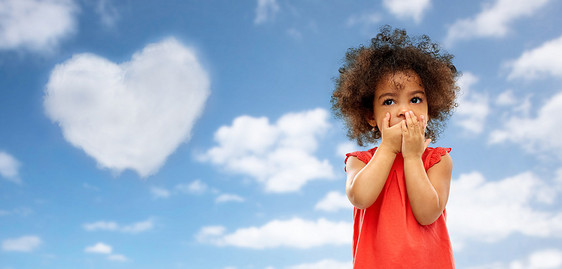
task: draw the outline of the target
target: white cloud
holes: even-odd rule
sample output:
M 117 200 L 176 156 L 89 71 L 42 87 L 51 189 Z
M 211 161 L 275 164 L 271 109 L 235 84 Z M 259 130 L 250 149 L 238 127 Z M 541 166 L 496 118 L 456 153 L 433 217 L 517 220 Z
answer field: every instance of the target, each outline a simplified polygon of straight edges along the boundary
M 154 186 L 150 188 L 150 191 L 154 199 L 165 199 L 170 197 L 171 193 L 167 189 L 159 187 L 154 187 Z
M 503 125 L 497 129 L 492 131 L 490 135 L 489 143 L 498 143 L 511 142 L 522 147 L 530 153 L 541 154 L 551 153 L 562 159 L 562 141 L 559 137 L 559 134 L 562 133 L 562 117 L 553 116 L 562 114 L 562 91 L 547 100 L 538 110 L 535 117 L 524 115 L 522 116 L 515 113 L 503 121 Z
M 332 191 L 328 193 L 327 192 L 326 196 L 315 205 L 315 209 L 324 211 L 333 212 L 337 211 L 341 209 L 353 209 L 352 205 L 349 201 L 346 195 L 341 193 L 337 191 Z
M 470 267 L 467 269 L 557 269 L 562 268 L 562 250 L 558 249 L 542 249 L 532 253 L 527 257 L 520 259 L 515 260 L 509 263 L 497 262 L 490 264 L 478 266 Z
M 82 226 L 87 231 L 116 231 L 126 233 L 134 233 L 132 234 L 148 231 L 154 227 L 154 221 L 151 219 L 149 219 L 144 221 L 138 222 L 128 225 L 120 225 L 115 222 L 111 221 L 100 221 L 92 223 L 87 223 Z
M 195 194 L 202 194 L 207 191 L 208 187 L 206 184 L 201 181 L 202 180 L 197 179 L 188 184 L 179 184 L 175 186 L 175 190 L 182 193 Z
M 530 171 L 497 181 L 487 181 L 481 173 L 475 172 L 467 174 L 463 174 L 451 183 L 451 193 L 447 208 L 448 216 L 448 225 L 455 250 L 461 250 L 468 241 L 478 241 L 490 243 L 497 242 L 515 233 L 523 234 L 527 236 L 544 238 L 551 237 L 562 237 L 562 212 L 553 212 L 537 209 L 534 205 L 551 205 L 558 194 L 556 189 L 552 188 L 551 184 L 540 179 Z
M 19 177 L 19 171 L 20 164 L 14 157 L 7 153 L 6 152 L 0 151 L 0 175 L 4 178 L 15 183 L 21 183 L 21 179 Z
M 422 19 L 425 12 L 430 8 L 431 4 L 431 0 L 384 0 L 383 3 L 384 7 L 391 13 L 401 19 L 413 19 L 416 23 L 420 23 Z
M 351 261 L 345 262 L 336 261 L 331 259 L 326 259 L 316 262 L 312 263 L 308 263 L 297 265 L 286 267 L 288 269 L 316 269 L 320 268 L 325 269 L 352 269 L 352 263 Z
M 449 45 L 459 40 L 465 40 L 477 37 L 503 37 L 510 31 L 509 24 L 518 19 L 524 17 L 530 17 L 541 8 L 545 6 L 550 0 L 538 0 L 534 1 L 522 0 L 497 0 L 492 4 L 485 4 L 481 12 L 472 18 L 462 19 L 458 20 L 448 28 L 448 32 L 444 42 Z
M 99 242 L 92 246 L 86 247 L 84 251 L 88 253 L 111 254 L 112 252 L 112 247 L 109 245 L 105 244 L 101 242 Z
M 242 197 L 234 194 L 222 194 L 218 196 L 215 201 L 216 203 L 235 202 L 242 202 L 246 200 Z
M 256 118 L 248 116 L 240 116 L 233 120 L 232 126 L 222 126 L 214 133 L 214 140 L 219 144 L 198 157 L 202 161 L 209 161 L 227 171 L 252 177 L 259 182 L 265 184 L 265 190 L 271 192 L 284 192 L 297 191 L 311 180 L 330 179 L 335 177 L 332 166 L 327 160 L 318 160 L 313 154 L 318 146 L 318 138 L 327 131 L 330 126 L 328 122 L 328 113 L 322 109 L 317 109 L 298 113 L 290 113 L 283 115 L 275 124 L 270 124 L 266 117 Z
M 273 220 L 260 227 L 241 228 L 230 234 L 225 234 L 225 228 L 221 226 L 213 226 L 203 227 L 195 237 L 202 243 L 207 243 L 219 246 L 232 246 L 244 248 L 260 249 L 282 247 L 300 248 L 300 249 L 316 247 L 328 245 L 347 245 L 351 243 L 352 233 L 352 224 L 347 222 L 334 222 L 324 219 L 320 219 L 316 221 L 309 221 L 298 218 L 294 218 L 289 220 Z
M 44 104 L 47 114 L 51 120 L 58 123 L 66 140 L 76 147 L 83 149 L 87 154 L 96 159 L 101 168 L 108 168 L 117 173 L 127 169 L 135 170 L 140 176 L 145 177 L 155 173 L 163 164 L 168 156 L 183 142 L 189 140 L 191 130 L 196 120 L 201 114 L 210 91 L 208 74 L 201 66 L 193 50 L 185 47 L 172 37 L 161 42 L 148 45 L 140 52 L 135 53 L 130 61 L 118 65 L 98 56 L 89 53 L 75 55 L 69 60 L 56 66 L 51 73 L 45 92 Z
M 30 235 L 28 236 L 23 236 L 18 238 L 10 239 L 6 239 L 2 241 L 2 250 L 5 251 L 28 252 L 32 252 L 42 244 L 42 240 L 37 236 Z
M 553 40 L 546 42 L 540 46 L 531 50 L 523 52 L 523 54 L 517 59 L 507 63 L 506 66 L 511 69 L 507 79 L 525 79 L 530 80 L 550 76 L 562 78 L 562 36 L 561 36 Z
M 489 113 L 489 105 L 488 96 L 485 94 L 473 91 L 472 85 L 478 82 L 478 78 L 474 75 L 466 71 L 457 83 L 461 90 L 462 95 L 458 99 L 458 103 L 459 105 L 455 112 L 455 123 L 464 129 L 474 134 L 480 134 L 484 129 L 485 121 Z
M 78 12 L 78 6 L 71 0 L 5 0 L 0 2 L 0 49 L 17 49 L 22 48 L 39 52 L 48 52 L 57 47 L 62 39 L 74 33 L 76 28 L 76 15 Z
M 121 262 L 126 262 L 130 260 L 125 256 L 121 254 L 114 254 L 113 251 L 113 247 L 109 245 L 102 242 L 99 242 L 92 246 L 88 246 L 83 250 L 87 253 L 101 254 L 105 254 L 106 255 L 108 260 L 112 261 Z
M 106 221 L 99 221 L 97 222 L 84 224 L 83 227 L 86 231 L 96 231 L 101 230 L 110 231 L 114 231 L 118 230 L 119 226 L 117 223 L 110 221 L 112 222 Z
M 254 22 L 256 24 L 261 24 L 273 19 L 273 18 L 277 12 L 278 13 L 280 9 L 278 3 L 274 0 L 257 0 L 256 15 Z

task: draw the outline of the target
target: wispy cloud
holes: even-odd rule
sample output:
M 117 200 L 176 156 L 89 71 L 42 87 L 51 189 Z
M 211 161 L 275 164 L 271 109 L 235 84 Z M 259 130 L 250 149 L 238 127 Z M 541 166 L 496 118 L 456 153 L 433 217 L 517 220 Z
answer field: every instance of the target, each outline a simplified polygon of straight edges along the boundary
M 197 240 L 202 243 L 206 243 L 221 246 L 230 246 L 246 248 L 260 249 L 281 247 L 304 248 L 318 247 L 328 245 L 344 245 L 351 244 L 352 224 L 347 222 L 334 222 L 324 219 L 319 219 L 315 221 L 304 220 L 299 218 L 294 218 L 287 220 L 273 220 L 260 227 L 255 227 L 241 228 L 229 234 L 225 233 L 226 229 L 221 226 L 211 226 L 203 227 L 196 236 Z
M 235 119 L 231 126 L 222 126 L 215 132 L 214 140 L 219 144 L 198 157 L 202 161 L 210 162 L 227 171 L 252 177 L 257 181 L 265 185 L 265 190 L 271 192 L 289 192 L 298 190 L 311 180 L 330 179 L 334 178 L 333 168 L 327 160 L 319 160 L 313 154 L 316 150 L 319 143 L 318 139 L 329 129 L 328 114 L 323 108 L 308 111 L 283 115 L 276 123 L 270 124 L 267 117 L 256 118 L 248 116 L 240 116 Z
M 188 194 L 201 194 L 205 193 L 208 189 L 208 188 L 207 184 L 198 179 L 188 183 L 184 183 L 176 185 L 174 188 L 177 192 Z
M 11 181 L 15 183 L 21 183 L 21 180 L 19 176 L 19 168 L 21 165 L 18 160 L 6 152 L 0 151 L 0 176 L 1 176 L 5 179 Z
M 147 231 L 154 227 L 154 221 L 151 219 L 149 219 L 144 221 L 138 222 L 128 225 L 120 225 L 115 222 L 111 221 L 99 221 L 91 223 L 87 223 L 82 226 L 87 231 L 114 231 L 126 233 L 139 233 Z
M 430 8 L 431 4 L 431 0 L 383 0 L 383 6 L 392 14 L 396 16 L 401 19 L 413 19 L 416 23 L 420 23 L 422 19 L 425 12 Z
M 95 9 L 96 12 L 99 16 L 102 24 L 107 27 L 113 27 L 118 19 L 120 15 L 117 9 L 111 2 L 111 0 L 98 0 Z
M 279 11 L 280 9 L 278 3 L 274 0 L 257 0 L 256 15 L 254 22 L 256 24 L 261 24 L 266 22 L 272 20 Z
M 454 123 L 461 127 L 465 130 L 473 134 L 480 134 L 484 129 L 485 122 L 490 110 L 488 97 L 485 93 L 478 92 L 473 89 L 473 85 L 478 82 L 478 78 L 470 72 L 465 72 L 458 82 L 458 85 L 461 89 L 461 95 L 458 99 L 458 103 L 459 105 L 455 112 L 455 118 Z
M 220 194 L 215 200 L 216 203 L 236 202 L 243 202 L 246 200 L 242 197 L 234 194 Z
M 507 79 L 524 79 L 528 80 L 537 79 L 550 76 L 558 78 L 562 78 L 562 36 L 546 42 L 540 46 L 531 50 L 526 51 L 517 59 L 506 63 L 505 66 L 511 69 Z
M 70 0 L 4 0 L 0 5 L 0 13 L 3 17 L 0 21 L 0 49 L 24 49 L 39 52 L 50 52 L 58 46 L 62 39 L 71 35 L 76 31 L 76 15 L 79 10 L 74 1 Z
M 77 54 L 70 59 L 56 66 L 51 73 L 45 92 L 44 104 L 48 117 L 60 126 L 66 140 L 97 160 L 100 167 L 108 168 L 117 173 L 130 168 L 143 177 L 156 173 L 171 153 L 183 142 L 189 140 L 191 129 L 202 112 L 206 100 L 210 92 L 210 83 L 208 75 L 199 62 L 194 50 L 186 47 L 172 37 L 158 43 L 148 45 L 140 52 L 135 53 L 130 61 L 119 65 L 93 54 Z
M 162 199 L 169 198 L 171 194 L 167 189 L 159 187 L 154 187 L 154 186 L 150 188 L 150 192 L 152 195 L 154 199 Z
M 24 236 L 18 238 L 10 239 L 6 239 L 2 241 L 2 250 L 4 251 L 27 252 L 31 252 L 38 248 L 42 244 L 42 240 L 38 236 L 32 235 Z
M 493 3 L 483 5 L 482 11 L 472 18 L 460 19 L 448 28 L 448 32 L 444 43 L 450 46 L 457 41 L 485 37 L 493 37 L 497 38 L 505 36 L 510 30 L 509 25 L 514 21 L 521 18 L 532 16 L 543 7 L 552 0 L 538 0 L 534 1 L 520 0 L 497 0 Z

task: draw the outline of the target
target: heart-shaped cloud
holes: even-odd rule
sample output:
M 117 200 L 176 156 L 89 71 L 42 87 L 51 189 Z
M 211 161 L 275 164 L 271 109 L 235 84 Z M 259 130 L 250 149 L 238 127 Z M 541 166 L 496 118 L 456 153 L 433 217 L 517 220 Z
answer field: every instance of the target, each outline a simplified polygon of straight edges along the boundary
M 75 55 L 70 59 L 56 66 L 51 73 L 45 92 L 44 104 L 48 117 L 59 124 L 66 140 L 76 147 L 83 149 L 87 154 L 96 159 L 101 167 L 110 169 L 118 173 L 125 169 L 135 170 L 142 177 L 154 174 L 161 166 L 169 155 L 184 141 L 189 139 L 191 130 L 196 120 L 202 112 L 206 100 L 210 93 L 210 81 L 208 75 L 199 62 L 194 51 L 184 46 L 174 39 L 170 38 L 158 43 L 148 45 L 140 52 L 135 53 L 130 61 L 118 65 L 101 57 L 89 53 Z

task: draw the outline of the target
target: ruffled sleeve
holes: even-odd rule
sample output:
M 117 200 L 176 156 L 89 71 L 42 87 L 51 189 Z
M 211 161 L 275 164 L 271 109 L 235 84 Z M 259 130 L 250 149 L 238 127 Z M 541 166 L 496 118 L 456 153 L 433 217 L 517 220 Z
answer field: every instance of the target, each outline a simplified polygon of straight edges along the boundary
M 376 152 L 376 147 L 367 151 L 359 151 L 348 153 L 346 155 L 345 161 L 344 161 L 346 165 L 347 163 L 347 161 L 351 156 L 356 157 L 360 160 L 366 164 L 368 163 L 374 154 L 375 150 Z M 345 168 L 344 166 L 344 170 L 346 170 Z
M 424 166 L 425 170 L 427 170 L 440 161 L 442 156 L 451 151 L 451 148 L 446 148 L 439 147 L 435 148 L 428 148 L 426 153 L 427 153 L 426 157 L 424 159 Z

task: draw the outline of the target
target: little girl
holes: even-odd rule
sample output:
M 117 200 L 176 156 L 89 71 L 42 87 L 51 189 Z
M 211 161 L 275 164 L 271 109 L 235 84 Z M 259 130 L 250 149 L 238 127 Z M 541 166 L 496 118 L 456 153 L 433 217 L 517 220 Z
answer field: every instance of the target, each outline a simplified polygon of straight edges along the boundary
M 348 128 L 348 136 L 356 141 L 361 147 L 366 142 L 373 143 L 380 139 L 380 145 L 370 150 L 348 153 L 345 166 L 347 174 L 346 191 L 348 198 L 354 206 L 353 268 L 432 268 L 443 269 L 454 268 L 453 254 L 446 224 L 446 208 L 452 171 L 452 160 L 449 154 L 450 148 L 432 148 L 427 145 L 437 137 L 456 104 L 455 100 L 458 90 L 455 83 L 458 73 L 451 61 L 452 55 L 443 52 L 426 36 L 414 39 L 409 37 L 404 30 L 393 29 L 386 25 L 368 47 L 349 48 L 332 97 L 332 108 L 337 116 L 344 119 Z

